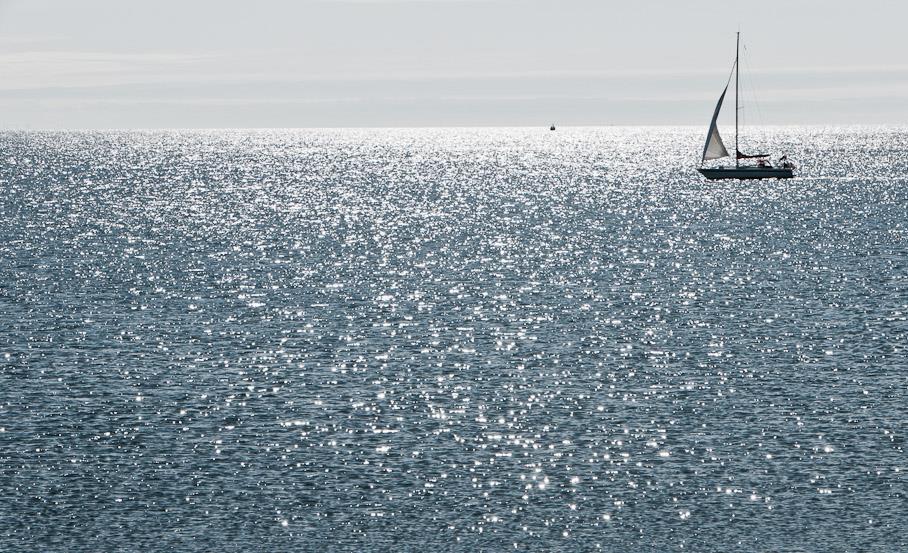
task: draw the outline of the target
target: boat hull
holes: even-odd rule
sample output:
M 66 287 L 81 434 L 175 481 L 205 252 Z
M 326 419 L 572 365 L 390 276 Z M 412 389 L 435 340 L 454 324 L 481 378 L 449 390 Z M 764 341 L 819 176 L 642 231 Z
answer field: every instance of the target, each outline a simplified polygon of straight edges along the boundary
M 705 177 L 710 180 L 736 179 L 739 180 L 764 179 L 784 179 L 793 178 L 794 174 L 792 169 L 768 167 L 739 167 L 737 168 L 701 168 L 697 170 Z

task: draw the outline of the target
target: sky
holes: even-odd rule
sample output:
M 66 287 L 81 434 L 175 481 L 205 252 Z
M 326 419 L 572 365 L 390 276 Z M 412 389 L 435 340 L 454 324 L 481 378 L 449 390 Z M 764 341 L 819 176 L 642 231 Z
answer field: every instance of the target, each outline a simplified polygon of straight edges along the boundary
M 746 48 L 743 84 L 745 119 L 752 124 L 908 124 L 908 32 L 908 2 L 892 0 L 726 0 L 337 0 L 0 0 L 0 129 L 491 126 L 707 124 L 734 60 L 735 32 L 740 28 Z

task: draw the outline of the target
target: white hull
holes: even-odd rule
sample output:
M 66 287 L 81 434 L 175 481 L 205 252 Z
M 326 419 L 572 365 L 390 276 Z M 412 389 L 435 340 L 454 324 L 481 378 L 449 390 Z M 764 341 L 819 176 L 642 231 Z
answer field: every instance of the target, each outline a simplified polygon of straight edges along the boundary
M 761 179 L 784 179 L 793 178 L 793 169 L 767 167 L 763 168 L 759 167 L 739 167 L 737 168 L 701 168 L 697 170 L 709 180 L 736 179 L 740 180 Z

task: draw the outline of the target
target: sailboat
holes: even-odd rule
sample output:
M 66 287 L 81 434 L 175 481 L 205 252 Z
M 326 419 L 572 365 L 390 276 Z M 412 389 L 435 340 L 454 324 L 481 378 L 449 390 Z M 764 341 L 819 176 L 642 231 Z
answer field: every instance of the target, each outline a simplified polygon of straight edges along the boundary
M 770 178 L 785 179 L 794 177 L 794 165 L 785 155 L 779 160 L 779 164 L 776 168 L 770 163 L 768 154 L 755 154 L 749 155 L 741 152 L 739 131 L 740 71 L 739 59 L 740 55 L 740 33 L 737 33 L 736 56 L 734 65 L 735 83 L 735 167 L 729 167 L 722 166 L 711 168 L 703 167 L 703 162 L 724 158 L 730 155 L 725 146 L 719 133 L 717 122 L 730 82 L 726 86 L 721 95 L 715 108 L 701 159 L 701 167 L 697 170 L 709 180 L 730 179 L 737 179 L 741 180 Z M 742 160 L 756 160 L 756 165 L 742 164 Z

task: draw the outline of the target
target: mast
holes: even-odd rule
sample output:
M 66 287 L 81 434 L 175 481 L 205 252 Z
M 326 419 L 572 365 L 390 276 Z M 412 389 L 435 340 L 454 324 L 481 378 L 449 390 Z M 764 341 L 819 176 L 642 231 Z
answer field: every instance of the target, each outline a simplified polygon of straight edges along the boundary
M 735 154 L 736 168 L 740 167 L 740 162 L 738 154 L 740 150 L 739 143 L 739 84 L 740 66 L 739 61 L 740 39 L 740 31 L 737 32 L 736 47 L 736 57 L 735 66 L 736 74 L 735 81 L 736 79 L 735 116 Z

